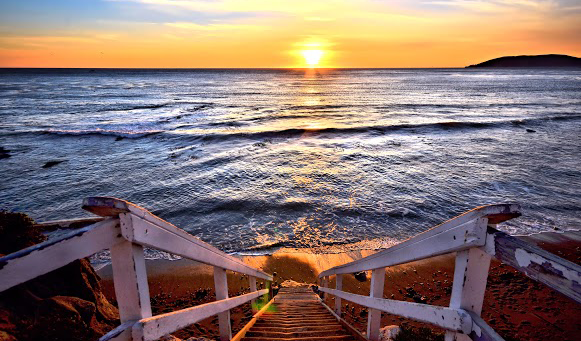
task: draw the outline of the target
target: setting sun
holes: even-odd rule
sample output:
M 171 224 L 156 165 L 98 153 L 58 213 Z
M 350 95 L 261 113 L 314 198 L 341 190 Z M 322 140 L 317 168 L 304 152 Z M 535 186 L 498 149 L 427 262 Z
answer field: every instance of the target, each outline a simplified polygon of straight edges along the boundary
M 306 64 L 310 67 L 314 67 L 318 66 L 320 60 L 324 53 L 324 51 L 320 50 L 303 50 L 301 52 L 305 60 Z

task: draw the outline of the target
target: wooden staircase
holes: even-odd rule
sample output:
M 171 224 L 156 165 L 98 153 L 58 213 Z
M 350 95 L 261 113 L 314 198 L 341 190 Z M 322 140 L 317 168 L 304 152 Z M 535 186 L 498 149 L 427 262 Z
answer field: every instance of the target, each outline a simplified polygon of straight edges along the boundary
M 241 340 L 250 341 L 297 340 L 329 341 L 359 340 L 353 336 L 321 302 L 318 296 L 308 287 L 293 287 L 291 288 L 281 288 L 268 311 L 263 313 Z

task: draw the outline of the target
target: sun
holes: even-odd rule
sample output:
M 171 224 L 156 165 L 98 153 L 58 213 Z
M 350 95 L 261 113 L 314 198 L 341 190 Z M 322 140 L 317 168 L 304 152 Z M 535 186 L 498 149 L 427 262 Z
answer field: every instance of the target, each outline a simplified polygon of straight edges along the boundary
M 317 67 L 318 63 L 319 64 L 320 60 L 324 54 L 324 50 L 317 50 L 313 49 L 311 50 L 302 50 L 301 52 L 304 58 L 307 65 L 312 68 Z

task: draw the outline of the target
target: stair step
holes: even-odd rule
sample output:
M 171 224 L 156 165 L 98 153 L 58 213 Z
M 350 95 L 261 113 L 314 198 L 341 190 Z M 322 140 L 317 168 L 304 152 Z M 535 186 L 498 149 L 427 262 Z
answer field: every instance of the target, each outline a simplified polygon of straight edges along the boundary
M 343 335 L 341 336 L 336 336 L 314 337 L 305 337 L 293 338 L 295 337 L 287 338 L 283 338 L 261 337 L 245 337 L 241 339 L 244 341 L 271 341 L 275 340 L 280 341 L 348 341 L 355 340 L 354 336 L 348 335 Z
M 325 326 L 305 326 L 285 328 L 275 327 L 261 327 L 253 326 L 252 331 L 256 331 L 267 332 L 271 331 L 274 332 L 283 332 L 290 333 L 295 332 L 312 331 L 316 331 L 324 328 L 326 330 L 332 331 L 339 330 L 343 330 L 342 326 L 338 324 L 334 326 L 333 325 Z
M 274 311 L 263 314 L 250 329 L 242 340 L 251 341 L 344 341 L 357 340 L 353 335 L 349 333 L 321 303 L 319 297 L 309 288 L 282 288 L 275 297 L 273 305 Z
M 294 332 L 287 332 L 261 331 L 257 331 L 253 330 L 249 331 L 246 335 L 250 337 L 254 336 L 259 337 L 267 337 L 286 338 L 297 337 L 320 336 L 331 336 L 348 335 L 345 331 L 341 330 L 328 330 L 324 328 L 320 328 L 319 330 Z

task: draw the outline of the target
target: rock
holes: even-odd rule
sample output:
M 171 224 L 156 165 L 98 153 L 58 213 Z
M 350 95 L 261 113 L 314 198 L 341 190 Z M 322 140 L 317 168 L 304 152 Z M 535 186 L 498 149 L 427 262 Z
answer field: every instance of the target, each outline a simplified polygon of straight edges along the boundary
M 59 164 L 65 161 L 63 160 L 58 160 L 54 161 L 50 161 L 45 163 L 42 167 L 43 168 L 49 168 Z
M 530 133 L 534 133 L 537 131 L 532 129 L 527 128 L 526 131 L 526 132 Z
M 10 152 L 11 151 L 4 148 L 5 147 L 0 147 L 0 159 L 8 158 L 11 157 Z
M 386 326 L 380 329 L 379 340 L 384 341 L 390 341 L 394 339 L 399 334 L 400 330 L 401 330 L 399 326 L 395 325 L 389 325 L 391 326 Z
M 46 237 L 42 234 L 40 229 L 34 226 L 34 220 L 33 220 L 25 214 L 0 211 L 0 255 L 6 255 L 41 242 L 45 241 Z
M 362 318 L 365 318 L 368 314 L 367 310 L 364 307 L 360 312 L 359 316 Z
M 78 341 L 94 340 L 119 325 L 119 317 L 117 308 L 107 301 L 100 287 L 100 279 L 87 259 L 82 259 L 0 293 L 0 329 L 9 336 L 1 335 L 1 340 L 10 340 L 12 336 L 18 340 L 43 340 Z M 45 239 L 34 225 L 34 221 L 24 214 L 0 212 L 0 253 L 5 254 L 11 253 L 21 248 L 33 245 Z
M 166 335 L 159 339 L 159 341 L 183 341 L 183 339 L 178 338 L 172 335 Z
M 365 282 L 367 280 L 366 273 L 365 271 L 360 271 L 362 272 L 357 272 L 353 274 L 355 278 L 356 279 L 360 282 Z

